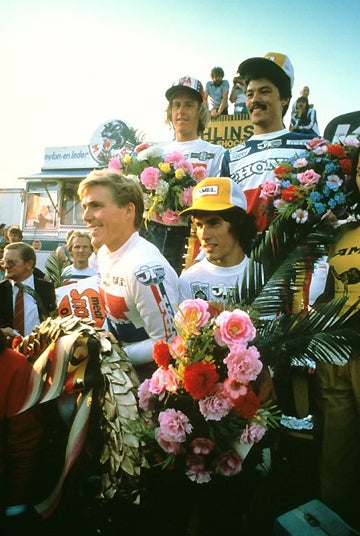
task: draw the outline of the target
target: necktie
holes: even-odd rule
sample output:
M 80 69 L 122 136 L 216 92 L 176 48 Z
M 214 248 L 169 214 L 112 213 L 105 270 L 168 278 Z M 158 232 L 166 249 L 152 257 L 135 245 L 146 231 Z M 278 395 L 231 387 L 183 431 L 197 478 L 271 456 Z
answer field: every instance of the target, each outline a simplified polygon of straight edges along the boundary
M 15 284 L 18 288 L 18 292 L 16 296 L 15 304 L 14 317 L 14 329 L 24 336 L 24 301 L 23 288 L 20 282 Z

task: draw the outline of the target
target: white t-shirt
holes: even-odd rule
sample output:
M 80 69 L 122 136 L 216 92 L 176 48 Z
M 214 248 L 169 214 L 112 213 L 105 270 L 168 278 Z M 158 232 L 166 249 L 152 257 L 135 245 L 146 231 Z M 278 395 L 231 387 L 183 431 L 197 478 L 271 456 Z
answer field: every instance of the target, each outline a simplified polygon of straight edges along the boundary
M 152 350 L 154 342 L 159 339 L 170 340 L 175 336 L 173 317 L 179 300 L 178 291 L 178 276 L 163 255 L 159 252 L 158 248 L 140 236 L 138 232 L 134 232 L 127 242 L 120 248 L 114 252 L 109 252 L 105 245 L 100 248 L 97 255 L 99 271 L 99 288 L 105 307 L 107 318 L 129 358 L 135 367 L 152 361 Z
M 68 284 L 74 282 L 96 275 L 96 271 L 93 267 L 89 266 L 83 269 L 79 269 L 75 268 L 73 264 L 70 265 L 64 268 L 61 275 L 66 278 L 66 283 Z
M 219 176 L 220 172 L 222 157 L 226 150 L 220 145 L 216 145 L 201 139 L 202 138 L 196 138 L 198 139 L 183 142 L 173 141 L 163 146 L 165 154 L 169 154 L 175 151 L 182 153 L 185 159 L 198 166 L 203 166 L 206 170 L 206 177 L 214 177 Z
M 199 262 L 191 266 L 182 273 L 179 278 L 179 288 L 180 300 L 201 298 L 207 301 L 218 302 L 236 301 L 236 295 L 240 294 L 243 275 L 248 262 L 248 257 L 245 257 L 240 264 L 230 267 L 221 267 L 209 262 L 205 257 Z

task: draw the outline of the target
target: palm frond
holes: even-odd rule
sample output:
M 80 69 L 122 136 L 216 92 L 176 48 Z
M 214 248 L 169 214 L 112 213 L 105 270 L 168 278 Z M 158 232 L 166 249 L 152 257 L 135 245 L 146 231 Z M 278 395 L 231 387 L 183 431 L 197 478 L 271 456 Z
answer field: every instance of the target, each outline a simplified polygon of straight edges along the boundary
M 282 315 L 278 318 L 260 323 L 254 343 L 257 347 L 268 364 L 274 367 L 284 364 L 306 365 L 311 361 L 336 364 L 344 364 L 354 352 L 354 348 L 360 348 L 360 334 L 351 316 L 359 308 L 360 300 L 351 307 L 344 314 L 343 307 L 348 298 L 336 299 L 320 306 L 317 310 L 311 309 L 306 313 L 298 313 L 294 315 Z
M 360 336 L 358 328 L 350 320 L 351 315 L 358 310 L 360 301 L 344 312 L 344 307 L 347 297 L 322 304 L 316 309 L 307 310 L 306 297 L 311 273 L 317 260 L 326 254 L 328 248 L 335 236 L 335 228 L 322 220 L 312 225 L 300 225 L 288 220 L 278 219 L 273 221 L 252 252 L 242 283 L 241 292 L 242 303 L 250 310 L 255 311 L 258 317 L 257 337 L 254 341 L 266 362 L 275 367 L 281 364 L 306 364 L 310 361 L 329 363 L 345 363 L 360 345 Z M 305 295 L 305 308 L 302 302 Z
M 62 273 L 65 267 L 69 265 L 69 262 L 67 258 L 64 254 L 54 251 L 47 258 L 45 262 L 45 269 L 47 274 L 49 278 L 56 288 L 60 287 L 65 283 L 68 278 L 63 276 Z

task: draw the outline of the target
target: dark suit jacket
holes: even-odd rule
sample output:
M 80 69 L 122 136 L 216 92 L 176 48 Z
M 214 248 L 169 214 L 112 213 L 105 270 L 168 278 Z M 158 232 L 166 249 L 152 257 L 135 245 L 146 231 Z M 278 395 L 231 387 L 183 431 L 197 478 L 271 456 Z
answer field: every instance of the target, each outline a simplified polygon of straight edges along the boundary
M 34 277 L 34 282 L 35 290 L 41 300 L 42 306 L 38 306 L 39 316 L 41 321 L 45 319 L 51 313 L 57 309 L 56 302 L 55 288 L 53 283 Z M 13 327 L 13 301 L 12 286 L 9 280 L 6 279 L 0 282 L 0 327 Z

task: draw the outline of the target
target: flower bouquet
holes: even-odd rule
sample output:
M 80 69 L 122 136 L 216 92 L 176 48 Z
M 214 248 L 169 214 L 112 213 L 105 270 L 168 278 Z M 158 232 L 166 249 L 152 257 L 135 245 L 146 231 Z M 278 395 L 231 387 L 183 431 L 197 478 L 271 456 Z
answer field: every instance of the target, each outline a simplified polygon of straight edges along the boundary
M 307 151 L 287 162 L 283 163 L 274 170 L 274 179 L 266 181 L 262 186 L 260 197 L 266 201 L 266 210 L 275 214 L 278 218 L 289 219 L 293 218 L 297 223 L 302 224 L 315 217 L 321 217 L 329 211 L 333 212 L 337 218 L 341 218 L 346 212 L 347 199 L 344 190 L 344 183 L 346 176 L 351 170 L 351 157 L 354 150 L 360 143 L 355 137 L 348 137 L 341 143 L 331 144 L 323 138 L 314 138 L 307 143 Z
M 144 191 L 147 212 L 145 222 L 152 219 L 167 225 L 178 224 L 180 220 L 179 212 L 191 205 L 193 187 L 205 177 L 205 169 L 200 166 L 193 166 L 181 153 L 177 152 L 164 156 L 161 146 L 144 143 L 137 146 L 133 154 L 126 154 L 123 158 L 118 157 L 112 158 L 109 163 L 109 168 L 114 169 L 128 176 L 137 176 Z
M 276 407 L 261 407 L 260 399 L 253 390 L 253 384 L 263 367 L 257 347 L 250 345 L 257 331 L 248 314 L 240 309 L 218 312 L 213 306 L 201 299 L 182 301 L 175 316 L 175 322 L 178 334 L 170 344 L 160 340 L 155 343 L 153 356 L 158 367 L 150 379 L 146 379 L 139 387 L 139 405 L 144 411 L 144 417 L 138 424 L 138 434 L 145 446 L 145 453 L 150 466 L 174 466 L 182 468 L 189 479 L 197 483 L 208 483 L 215 474 L 233 476 L 241 471 L 243 461 L 249 449 L 264 436 L 267 428 L 278 424 Z

